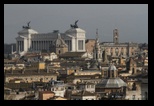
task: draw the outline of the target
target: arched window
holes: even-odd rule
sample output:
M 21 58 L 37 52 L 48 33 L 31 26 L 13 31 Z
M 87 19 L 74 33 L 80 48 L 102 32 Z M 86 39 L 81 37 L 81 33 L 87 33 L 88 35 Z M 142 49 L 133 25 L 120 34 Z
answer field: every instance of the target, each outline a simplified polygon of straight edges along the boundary
M 134 68 L 132 68 L 132 74 L 134 74 Z
M 40 78 L 40 82 L 43 82 L 43 78 Z
M 96 54 L 96 60 L 98 57 L 97 52 Z
M 134 82 L 132 86 L 132 90 L 136 90 L 136 83 Z
M 112 77 L 114 77 L 114 71 L 112 71 Z
M 132 95 L 132 100 L 135 100 L 135 95 Z
M 122 46 L 121 51 L 121 55 L 125 54 L 124 53 L 124 50 Z
M 60 49 L 59 51 L 59 55 L 61 53 Z
M 99 55 L 99 59 L 101 57 L 100 53 Z
M 111 53 L 111 57 L 113 55 L 112 51 Z
M 110 52 L 113 52 L 113 48 L 111 48 Z
M 117 47 L 115 50 L 116 56 L 118 56 L 119 50 Z

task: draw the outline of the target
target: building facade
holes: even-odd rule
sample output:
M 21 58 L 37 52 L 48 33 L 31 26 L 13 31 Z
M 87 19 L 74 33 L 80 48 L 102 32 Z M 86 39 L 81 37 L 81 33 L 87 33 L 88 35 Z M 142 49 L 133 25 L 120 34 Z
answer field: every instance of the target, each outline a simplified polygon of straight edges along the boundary
M 85 38 L 86 38 L 85 34 L 86 32 L 80 28 L 72 28 L 68 30 L 64 33 L 59 33 L 59 31 L 55 30 L 53 32 L 49 33 L 38 33 L 38 32 L 34 30 L 28 25 L 29 26 L 23 27 L 23 30 L 18 32 L 18 37 L 16 37 L 16 48 L 17 52 L 21 54 L 26 52 L 29 51 L 38 51 L 45 50 L 49 51 L 49 47 L 58 37 L 59 34 L 63 40 L 64 40 L 68 47 L 68 51 L 73 52 L 84 52 L 85 50 Z
M 136 55 L 136 52 L 138 48 L 138 44 L 137 43 L 129 42 L 123 43 L 119 43 L 119 33 L 118 29 L 114 29 L 113 32 L 113 42 L 104 42 L 100 43 L 100 47 L 104 52 L 104 49 L 107 53 L 107 55 L 109 55 L 113 57 L 119 57 L 121 55 L 124 57 L 131 57 Z

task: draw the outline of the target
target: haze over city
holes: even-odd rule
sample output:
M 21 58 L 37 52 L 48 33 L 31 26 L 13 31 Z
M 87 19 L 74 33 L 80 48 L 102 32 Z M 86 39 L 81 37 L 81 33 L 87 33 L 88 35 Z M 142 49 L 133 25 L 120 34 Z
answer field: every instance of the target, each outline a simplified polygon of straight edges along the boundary
M 22 26 L 27 25 L 27 22 L 31 21 L 30 25 L 32 29 L 36 30 L 40 33 L 48 33 L 53 31 L 54 30 L 58 30 L 62 33 L 63 33 L 70 28 L 70 24 L 74 24 L 75 20 L 79 20 L 78 25 L 80 27 L 86 31 L 86 38 L 89 39 L 95 39 L 96 31 L 97 27 L 98 29 L 98 34 L 100 38 L 100 40 L 104 42 L 107 41 L 112 41 L 113 31 L 113 29 L 117 28 L 119 30 L 120 42 L 131 42 L 144 43 L 148 43 L 148 5 L 146 4 L 5 4 L 4 7 L 4 43 L 15 43 L 15 38 L 19 35 L 17 34 L 21 29 L 22 31 Z

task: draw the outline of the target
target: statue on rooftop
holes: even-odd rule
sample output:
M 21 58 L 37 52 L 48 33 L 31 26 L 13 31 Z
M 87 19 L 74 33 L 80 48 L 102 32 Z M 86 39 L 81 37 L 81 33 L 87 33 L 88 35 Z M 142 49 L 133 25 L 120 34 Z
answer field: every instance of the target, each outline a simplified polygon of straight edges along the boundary
M 31 27 L 29 25 L 31 21 L 30 20 L 27 24 L 28 27 Z
M 23 26 L 23 29 L 30 29 L 31 27 L 29 25 L 31 21 L 30 20 L 27 24 L 27 26 Z
M 70 24 L 70 27 L 73 28 L 78 28 L 77 22 L 80 20 L 78 20 L 74 22 L 76 23 L 74 25 Z

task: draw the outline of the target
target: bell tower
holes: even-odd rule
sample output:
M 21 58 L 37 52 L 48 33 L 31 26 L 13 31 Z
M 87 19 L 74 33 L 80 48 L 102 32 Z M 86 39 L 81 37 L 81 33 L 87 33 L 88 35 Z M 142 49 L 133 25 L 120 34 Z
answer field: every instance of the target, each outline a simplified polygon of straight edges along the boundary
M 94 55 L 93 56 L 94 60 L 98 60 L 96 61 L 101 62 L 102 60 L 102 54 L 101 56 L 102 52 L 100 48 L 99 40 L 98 33 L 98 29 L 96 29 L 96 37 L 94 49 L 94 54 L 93 52 Z
M 119 34 L 118 29 L 114 29 L 113 32 L 113 43 L 118 44 L 119 42 Z

